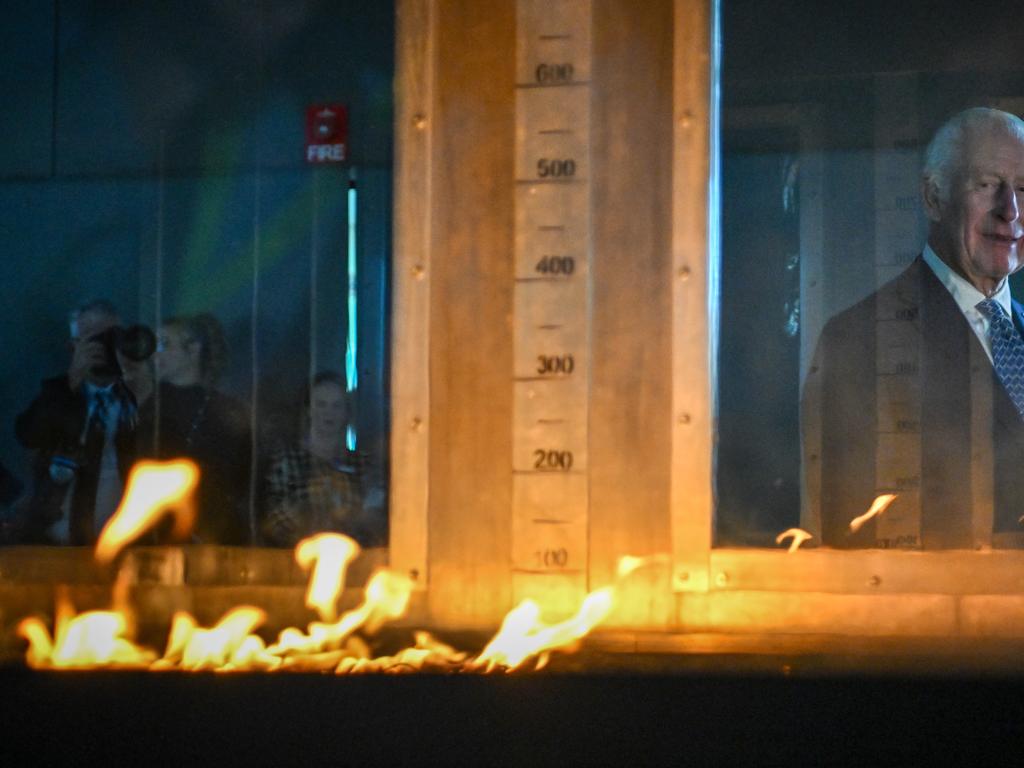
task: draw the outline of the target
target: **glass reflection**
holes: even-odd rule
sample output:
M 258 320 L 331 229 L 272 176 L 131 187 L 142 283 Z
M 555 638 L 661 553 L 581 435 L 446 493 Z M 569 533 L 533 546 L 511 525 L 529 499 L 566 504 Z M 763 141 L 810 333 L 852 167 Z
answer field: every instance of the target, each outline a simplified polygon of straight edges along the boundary
M 870 7 L 855 24 L 885 26 L 891 34 L 854 40 L 847 11 L 792 3 L 771 18 L 740 2 L 725 5 L 722 155 L 722 281 L 716 546 L 776 546 L 775 535 L 798 525 L 815 535 L 805 546 L 923 549 L 1020 547 L 1024 537 L 1014 477 L 1021 440 L 1010 387 L 1001 386 L 984 333 L 967 335 L 971 320 L 946 293 L 920 295 L 908 286 L 921 267 L 925 243 L 936 236 L 920 187 L 926 147 L 938 128 L 962 109 L 981 105 L 1024 115 L 1024 74 L 1011 56 L 1009 35 L 985 13 L 966 14 L 962 3 L 943 3 L 950 14 L 928 14 L 928 24 L 910 25 L 917 3 L 896 13 Z M 1020 223 L 1007 202 L 1005 213 L 990 205 L 989 223 L 1012 238 Z M 895 494 L 891 504 L 852 531 L 849 526 L 884 494 Z M 930 339 L 936 325 L 956 328 L 956 342 L 943 341 L 942 352 Z M 1012 159 L 1003 164 L 1002 183 L 1009 202 L 1015 185 Z M 958 59 L 952 62 L 938 41 L 946 33 L 958 41 Z M 837 45 L 818 45 L 815 30 L 840 29 Z M 1013 297 L 1022 296 L 1019 275 L 1007 281 Z M 977 165 L 978 153 L 966 152 L 966 165 Z M 1009 321 L 1020 326 L 1011 304 L 1007 303 Z
M 0 292 L 8 315 L 0 340 L 12 367 L 0 387 L 0 543 L 90 543 L 116 504 L 132 459 L 187 454 L 200 464 L 199 517 L 191 542 L 266 546 L 263 490 L 273 456 L 303 439 L 302 402 L 317 370 L 347 371 L 346 420 L 338 434 L 360 450 L 346 466 L 359 476 L 359 515 L 369 509 L 373 529 L 358 532 L 361 540 L 378 544 L 386 539 L 387 419 L 386 382 L 394 9 L 386 3 L 359 8 L 359 25 L 340 24 L 337 4 L 305 0 L 205 6 L 200 10 L 146 0 L 115 10 L 88 0 L 64 0 L 5 12 L 0 56 L 9 109 L 0 117 L 0 242 L 8 268 Z M 139 323 L 159 336 L 159 352 L 133 360 L 119 330 Z M 330 134 L 330 151 L 313 152 L 306 146 Z M 347 110 L 346 122 L 324 104 Z

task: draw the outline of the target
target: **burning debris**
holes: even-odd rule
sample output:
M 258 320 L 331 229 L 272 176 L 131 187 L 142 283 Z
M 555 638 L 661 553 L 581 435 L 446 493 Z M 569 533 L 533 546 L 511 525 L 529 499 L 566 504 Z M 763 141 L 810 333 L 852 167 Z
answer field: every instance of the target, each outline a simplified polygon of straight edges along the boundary
M 371 634 L 405 614 L 415 584 L 405 573 L 380 568 L 367 580 L 362 603 L 338 616 L 337 602 L 344 588 L 347 568 L 359 552 L 358 544 L 346 536 L 325 532 L 300 541 L 295 550 L 296 562 L 310 574 L 305 604 L 319 615 L 319 621 L 310 621 L 305 631 L 291 626 L 281 631 L 276 641 L 268 645 L 256 632 L 267 619 L 265 610 L 248 604 L 231 609 L 212 627 L 202 627 L 189 612 L 179 611 L 173 615 L 163 656 L 134 642 L 136 621 L 126 594 L 130 575 L 123 566 L 114 585 L 111 610 L 76 613 L 63 587 L 57 590 L 53 636 L 44 622 L 34 616 L 20 621 L 17 632 L 29 642 L 25 661 L 35 669 L 106 668 L 195 671 L 313 671 L 343 674 L 424 670 L 462 672 L 513 671 L 536 659 L 535 669 L 543 668 L 553 651 L 574 651 L 580 640 L 608 617 L 615 605 L 615 586 L 608 586 L 588 594 L 575 615 L 554 625 L 543 622 L 539 604 L 527 599 L 507 614 L 497 634 L 475 659 L 443 643 L 424 631 L 414 632 L 414 645 L 393 655 L 374 658 L 360 632 Z M 139 463 L 131 474 L 123 503 L 101 533 L 94 555 L 100 563 L 112 563 L 126 545 L 139 537 L 167 513 L 174 514 L 176 533 L 187 532 L 194 520 L 191 496 L 198 482 L 198 471 L 190 461 Z M 619 580 L 638 568 L 665 558 L 658 555 L 646 558 L 626 557 L 618 564 Z

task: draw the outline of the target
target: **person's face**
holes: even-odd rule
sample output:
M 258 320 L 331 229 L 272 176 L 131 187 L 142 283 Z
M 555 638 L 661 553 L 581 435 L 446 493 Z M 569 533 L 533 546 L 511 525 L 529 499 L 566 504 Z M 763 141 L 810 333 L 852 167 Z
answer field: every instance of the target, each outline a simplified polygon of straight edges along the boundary
M 960 163 L 951 178 L 948 200 L 940 200 L 934 190 L 925 190 L 925 205 L 932 224 L 936 251 L 973 284 L 988 295 L 1005 279 L 1024 265 L 1022 209 L 1024 205 L 1024 142 L 998 128 L 979 129 L 968 136 Z
M 159 380 L 181 385 L 191 384 L 196 372 L 196 352 L 194 343 L 190 343 L 181 329 L 171 326 L 164 326 L 159 330 L 156 356 L 157 372 Z
M 84 312 L 70 322 L 70 335 L 72 344 L 77 344 L 98 334 L 117 324 L 117 320 L 104 314 L 95 312 Z
M 117 318 L 98 312 L 85 312 L 78 315 L 70 324 L 70 346 L 73 354 L 80 356 L 94 367 L 104 366 L 106 359 L 106 354 L 100 342 L 88 341 L 94 336 L 119 323 Z M 99 376 L 90 368 L 87 378 L 97 384 L 108 384 L 109 377 Z
M 344 388 L 333 382 L 322 382 L 314 387 L 311 393 L 310 410 L 311 429 L 313 433 L 321 437 L 338 436 L 342 434 L 346 427 L 346 405 Z

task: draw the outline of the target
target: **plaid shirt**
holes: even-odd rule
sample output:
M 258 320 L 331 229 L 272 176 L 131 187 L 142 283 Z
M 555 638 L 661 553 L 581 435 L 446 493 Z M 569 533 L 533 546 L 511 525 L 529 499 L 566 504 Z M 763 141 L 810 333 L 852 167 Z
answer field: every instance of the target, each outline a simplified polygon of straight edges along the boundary
M 316 532 L 329 531 L 341 532 L 359 538 L 361 510 L 359 482 L 357 475 L 352 467 L 337 465 L 314 455 L 306 448 L 297 446 L 272 456 L 265 487 L 266 510 L 262 526 L 263 534 L 268 543 L 280 546 L 293 546 L 300 540 Z

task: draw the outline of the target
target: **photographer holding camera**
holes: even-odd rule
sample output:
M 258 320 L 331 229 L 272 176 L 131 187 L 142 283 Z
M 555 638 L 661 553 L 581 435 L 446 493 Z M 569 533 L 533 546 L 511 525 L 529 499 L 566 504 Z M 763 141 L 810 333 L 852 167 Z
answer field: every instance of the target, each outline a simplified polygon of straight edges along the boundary
M 152 331 L 142 326 L 121 327 L 119 313 L 110 301 L 99 299 L 81 305 L 70 314 L 71 360 L 66 375 L 44 380 L 36 398 L 16 420 L 16 436 L 24 446 L 35 451 L 33 467 L 34 486 L 21 538 L 27 543 L 91 545 L 120 502 L 125 480 L 135 458 L 138 401 L 148 397 L 154 385 L 147 361 L 157 346 Z

